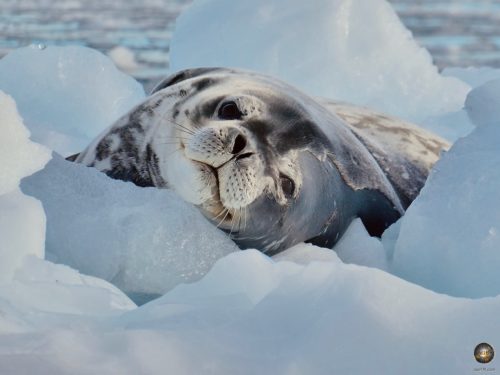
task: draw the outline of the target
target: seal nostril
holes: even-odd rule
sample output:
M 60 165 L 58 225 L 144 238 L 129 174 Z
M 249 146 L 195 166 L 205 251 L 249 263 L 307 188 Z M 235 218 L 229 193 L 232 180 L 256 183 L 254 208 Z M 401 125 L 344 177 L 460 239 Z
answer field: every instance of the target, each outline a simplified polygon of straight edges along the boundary
M 230 152 L 233 154 L 237 154 L 243 150 L 246 146 L 246 141 L 245 137 L 240 134 L 235 138 L 235 139 L 232 151 Z
M 236 160 L 240 160 L 246 158 L 247 158 L 253 155 L 253 153 L 249 152 L 247 153 L 245 153 L 237 156 L 236 159 Z

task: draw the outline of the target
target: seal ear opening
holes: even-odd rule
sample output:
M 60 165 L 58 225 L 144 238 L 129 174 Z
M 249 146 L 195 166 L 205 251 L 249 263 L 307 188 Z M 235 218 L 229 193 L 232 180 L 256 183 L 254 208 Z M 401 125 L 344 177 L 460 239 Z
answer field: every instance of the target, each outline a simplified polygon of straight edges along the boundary
M 151 95 L 165 88 L 176 84 L 185 80 L 189 79 L 212 72 L 222 70 L 225 68 L 215 67 L 203 67 L 205 68 L 200 68 L 186 69 L 173 74 L 167 77 L 162 80 L 154 87 L 150 93 Z

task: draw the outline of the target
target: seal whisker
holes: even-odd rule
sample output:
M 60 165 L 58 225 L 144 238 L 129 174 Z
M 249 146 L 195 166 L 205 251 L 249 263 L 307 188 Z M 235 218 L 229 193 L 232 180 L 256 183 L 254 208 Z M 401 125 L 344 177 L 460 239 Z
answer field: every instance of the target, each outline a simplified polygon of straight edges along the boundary
M 177 130 L 184 133 L 191 135 L 195 135 L 195 133 L 184 129 L 185 128 L 178 128 Z
M 189 138 L 182 137 L 178 136 L 160 136 L 157 138 L 161 139 L 165 138 L 166 139 L 174 139 L 189 140 Z
M 246 205 L 244 208 L 244 227 L 243 231 L 245 231 L 247 227 L 247 222 L 248 208 Z
M 228 214 L 229 214 L 229 209 L 225 208 L 223 211 L 223 212 L 226 211 L 226 213 L 222 220 L 221 220 L 217 226 L 218 229 L 220 226 L 225 220 L 226 219 Z
M 217 219 L 228 210 L 227 208 L 223 208 L 217 215 L 218 216 L 213 217 L 213 220 L 216 220 Z
M 233 233 L 233 228 L 235 228 L 235 224 L 237 223 L 237 220 L 234 214 L 231 218 L 231 227 L 229 235 L 231 237 Z
M 190 129 L 187 127 L 178 123 L 171 119 L 170 120 L 171 124 L 172 123 L 179 128 L 178 130 L 182 129 L 187 132 L 193 135 L 195 134 L 194 130 Z

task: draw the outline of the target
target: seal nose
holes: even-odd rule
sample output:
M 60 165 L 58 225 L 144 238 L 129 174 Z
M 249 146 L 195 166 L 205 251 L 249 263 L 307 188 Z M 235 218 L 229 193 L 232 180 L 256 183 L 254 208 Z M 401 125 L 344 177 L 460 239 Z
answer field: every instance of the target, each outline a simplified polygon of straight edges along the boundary
M 247 140 L 246 139 L 242 134 L 238 134 L 235 139 L 234 142 L 231 153 L 233 154 L 237 154 L 244 150 L 247 144 Z

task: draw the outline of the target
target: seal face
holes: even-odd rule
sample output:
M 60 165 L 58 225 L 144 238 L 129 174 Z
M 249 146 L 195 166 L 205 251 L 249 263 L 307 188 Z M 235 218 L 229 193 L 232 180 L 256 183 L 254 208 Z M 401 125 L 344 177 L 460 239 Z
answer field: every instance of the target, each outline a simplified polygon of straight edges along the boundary
M 336 103 L 320 102 L 278 80 L 251 72 L 220 68 L 201 68 L 182 71 L 162 81 L 145 101 L 119 120 L 76 157 L 75 161 L 94 167 L 114 178 L 132 182 L 138 185 L 173 189 L 185 200 L 197 206 L 210 221 L 227 232 L 241 248 L 256 248 L 271 255 L 300 242 L 306 241 L 331 248 L 353 219 L 360 216 L 371 235 L 379 235 L 400 216 L 422 186 L 428 171 L 406 155 L 388 155 L 370 134 L 354 127 L 336 115 Z M 408 174 L 399 179 L 390 173 L 391 167 Z M 355 112 L 358 118 L 370 115 Z M 403 180 L 409 183 L 392 184 Z M 374 150 L 380 153 L 374 158 Z

